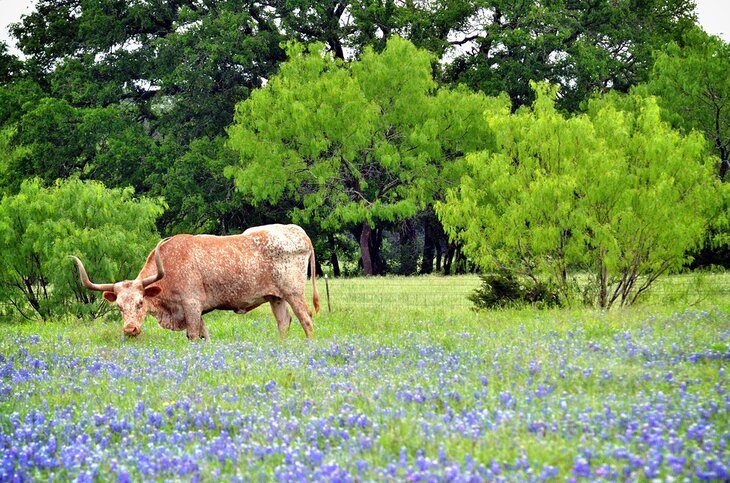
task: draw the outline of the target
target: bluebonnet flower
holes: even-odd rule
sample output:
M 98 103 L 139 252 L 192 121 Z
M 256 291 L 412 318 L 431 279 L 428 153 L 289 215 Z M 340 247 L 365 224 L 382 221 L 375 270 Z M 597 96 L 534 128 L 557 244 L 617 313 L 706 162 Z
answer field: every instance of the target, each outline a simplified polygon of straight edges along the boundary
M 589 338 L 581 324 L 575 324 L 570 334 L 546 328 L 543 332 L 527 326 L 487 356 L 470 342 L 480 338 L 488 344 L 498 336 L 492 331 L 458 341 L 447 350 L 417 332 L 393 345 L 363 336 L 311 343 L 304 348 L 247 342 L 242 334 L 235 342 L 170 350 L 129 344 L 92 357 L 64 339 L 20 341 L 18 349 L 6 350 L 8 342 L 0 340 L 0 400 L 12 409 L 0 415 L 0 479 L 58 471 L 84 482 L 104 473 L 144 480 L 220 478 L 247 481 L 273 475 L 284 481 L 309 479 L 370 480 L 403 479 L 472 481 L 595 478 L 608 480 L 654 478 L 675 474 L 680 478 L 726 478 L 729 437 L 722 419 L 730 403 L 719 353 L 654 330 L 632 329 L 608 336 L 605 341 Z M 506 433 L 529 434 L 537 445 L 560 439 L 572 449 L 573 466 L 557 468 L 524 451 L 509 462 L 498 454 L 484 460 L 487 442 Z M 720 377 L 709 382 L 686 371 L 693 353 L 706 364 L 718 364 Z M 410 457 L 406 445 L 383 451 L 382 445 L 400 429 L 408 427 L 408 445 L 422 445 Z M 600 386 L 600 405 L 582 393 L 582 385 Z M 640 386 L 636 393 L 621 392 L 626 382 Z M 68 403 L 45 405 L 63 392 Z M 298 381 L 277 377 L 288 370 Z M 682 325 L 672 327 L 670 333 L 686 329 Z

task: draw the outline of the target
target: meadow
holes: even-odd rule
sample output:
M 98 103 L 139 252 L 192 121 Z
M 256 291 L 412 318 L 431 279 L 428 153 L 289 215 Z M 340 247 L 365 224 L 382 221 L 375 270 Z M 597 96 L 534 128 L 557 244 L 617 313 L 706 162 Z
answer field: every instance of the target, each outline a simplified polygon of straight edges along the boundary
M 306 341 L 295 319 L 288 340 L 281 341 L 267 306 L 242 316 L 218 311 L 205 316 L 212 340 L 191 344 L 182 333 L 166 331 L 148 318 L 138 339 L 123 338 L 118 313 L 96 321 L 68 320 L 55 323 L 0 323 L 0 481 L 57 480 L 292 481 L 538 481 L 547 480 L 624 481 L 647 480 L 727 480 L 730 476 L 729 366 L 730 354 L 730 280 L 724 274 L 667 278 L 640 306 L 606 312 L 584 308 L 553 310 L 522 309 L 473 312 L 465 296 L 479 284 L 475 276 L 353 279 L 330 280 L 332 313 L 328 311 L 324 280 L 318 279 L 323 310 L 315 318 L 315 340 Z

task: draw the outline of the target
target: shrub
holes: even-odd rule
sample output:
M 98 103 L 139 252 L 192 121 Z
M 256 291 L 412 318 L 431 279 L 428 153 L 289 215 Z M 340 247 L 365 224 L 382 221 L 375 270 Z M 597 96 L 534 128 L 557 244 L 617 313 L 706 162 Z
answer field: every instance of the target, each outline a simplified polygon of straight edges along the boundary
M 463 170 L 460 183 L 447 191 L 445 198 L 435 208 L 449 236 L 464 245 L 464 250 L 485 272 L 504 267 L 515 273 L 524 273 L 531 279 L 556 283 L 562 297 L 568 297 L 577 278 L 571 272 L 577 268 L 589 271 L 593 283 L 594 303 L 603 308 L 633 304 L 659 276 L 680 270 L 691 260 L 687 254 L 701 246 L 711 220 L 720 212 L 725 190 L 712 172 L 716 159 L 706 156 L 704 140 L 694 131 L 685 137 L 662 122 L 655 98 L 608 96 L 590 102 L 588 113 L 567 118 L 554 107 L 555 90 L 543 85 L 537 86 L 537 98 L 532 109 L 488 113 L 487 121 L 497 136 L 497 150 L 468 154 L 458 167 Z
M 506 270 L 502 270 L 498 272 L 480 276 L 482 283 L 468 298 L 473 303 L 476 310 L 483 309 L 502 308 L 532 304 L 542 307 L 552 307 L 560 305 L 560 298 L 557 289 L 549 284 L 533 280 L 523 279 Z
M 107 189 L 99 182 L 85 182 L 75 179 L 57 182 L 53 187 L 44 187 L 38 179 L 23 182 L 17 195 L 4 197 L 0 203 L 0 282 L 0 303 L 26 319 L 38 318 L 45 319 L 62 315 L 83 315 L 98 316 L 106 310 L 105 302 L 95 293 L 90 292 L 81 286 L 75 265 L 67 256 L 73 254 L 83 259 L 87 269 L 94 279 L 112 281 L 134 277 L 142 264 L 145 252 L 154 246 L 158 237 L 154 222 L 164 212 L 161 200 L 133 199 L 133 189 Z

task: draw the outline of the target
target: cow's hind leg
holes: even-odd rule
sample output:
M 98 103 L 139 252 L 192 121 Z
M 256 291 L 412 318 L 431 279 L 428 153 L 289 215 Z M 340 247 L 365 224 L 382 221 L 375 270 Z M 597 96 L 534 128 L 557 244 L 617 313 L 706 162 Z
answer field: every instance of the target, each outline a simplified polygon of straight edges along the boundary
M 284 339 L 288 336 L 291 320 L 291 316 L 287 308 L 286 302 L 282 299 L 278 297 L 270 301 L 270 303 L 272 310 L 277 322 L 280 337 Z
M 208 330 L 204 323 L 202 316 L 202 310 L 198 304 L 189 303 L 183 305 L 187 327 L 187 338 L 194 341 L 201 337 L 207 340 L 208 338 Z
M 313 332 L 312 315 L 302 296 L 296 296 L 294 297 L 287 298 L 287 301 L 292 308 L 300 323 L 304 331 L 307 338 L 313 338 Z

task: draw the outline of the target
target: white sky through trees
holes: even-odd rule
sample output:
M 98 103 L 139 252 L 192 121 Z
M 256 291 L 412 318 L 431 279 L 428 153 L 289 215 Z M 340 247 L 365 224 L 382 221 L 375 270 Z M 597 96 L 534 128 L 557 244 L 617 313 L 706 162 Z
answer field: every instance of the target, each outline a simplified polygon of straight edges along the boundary
M 717 35 L 727 42 L 730 42 L 730 0 L 695 0 L 697 7 L 697 13 L 700 25 L 710 34 Z M 11 40 L 8 30 L 8 25 L 18 21 L 22 15 L 30 13 L 35 0 L 0 0 L 0 41 L 6 42 L 11 48 L 11 52 L 18 53 L 14 46 L 13 38 Z

